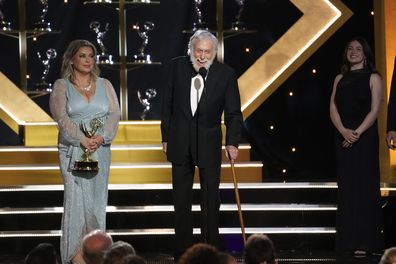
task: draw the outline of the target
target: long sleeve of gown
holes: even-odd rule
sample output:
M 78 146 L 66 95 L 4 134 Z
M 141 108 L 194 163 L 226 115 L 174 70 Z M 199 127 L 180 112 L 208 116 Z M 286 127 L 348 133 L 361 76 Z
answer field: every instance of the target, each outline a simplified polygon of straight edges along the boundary
M 79 128 L 69 117 L 66 110 L 66 105 L 67 101 L 65 81 L 61 79 L 55 81 L 53 88 L 53 92 L 51 93 L 49 102 L 51 114 L 54 119 L 58 124 L 58 128 L 64 140 L 65 140 L 70 144 L 74 146 L 79 146 L 80 142 L 83 137 L 83 134 Z
M 105 120 L 103 136 L 104 140 L 104 144 L 110 144 L 116 135 L 120 118 L 120 110 L 117 96 L 113 87 L 111 83 L 106 79 L 104 79 L 104 85 L 109 104 L 109 108 L 106 120 Z

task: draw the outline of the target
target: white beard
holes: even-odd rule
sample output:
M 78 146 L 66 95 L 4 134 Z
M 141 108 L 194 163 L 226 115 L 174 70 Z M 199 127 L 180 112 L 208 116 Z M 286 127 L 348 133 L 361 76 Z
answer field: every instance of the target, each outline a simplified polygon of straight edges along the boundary
M 190 54 L 190 60 L 195 71 L 198 72 L 199 72 L 199 68 L 200 68 L 198 65 L 197 60 L 199 60 L 195 58 L 191 52 Z M 214 60 L 215 55 L 214 57 L 213 55 L 213 58 L 206 62 L 205 62 L 203 67 L 207 70 L 209 70 L 209 69 L 212 64 Z

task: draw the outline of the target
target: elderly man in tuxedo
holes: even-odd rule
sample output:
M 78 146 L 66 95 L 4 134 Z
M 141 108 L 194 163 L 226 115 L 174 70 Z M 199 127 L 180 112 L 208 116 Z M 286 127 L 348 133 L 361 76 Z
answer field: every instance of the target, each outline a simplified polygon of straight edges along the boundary
M 222 138 L 221 121 L 223 111 L 226 130 L 225 140 L 227 157 L 234 163 L 238 155 L 238 144 L 241 136 L 242 118 L 240 107 L 240 98 L 236 76 L 232 68 L 215 60 L 217 51 L 218 42 L 216 36 L 205 30 L 198 30 L 191 36 L 188 46 L 188 56 L 174 58 L 166 67 L 166 72 L 163 90 L 161 128 L 163 149 L 172 165 L 172 177 L 175 218 L 176 247 L 175 256 L 180 256 L 193 242 L 193 222 L 191 210 L 192 200 L 192 189 L 195 167 L 199 169 L 200 190 L 201 222 L 201 234 L 204 242 L 218 246 L 219 232 L 219 209 L 220 205 L 219 190 L 220 179 Z

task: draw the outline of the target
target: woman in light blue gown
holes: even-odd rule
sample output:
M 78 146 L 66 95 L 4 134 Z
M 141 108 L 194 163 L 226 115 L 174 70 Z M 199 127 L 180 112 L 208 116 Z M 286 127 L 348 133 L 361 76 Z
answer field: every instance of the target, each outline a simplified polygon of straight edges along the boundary
M 108 80 L 99 77 L 99 69 L 95 61 L 96 49 L 93 44 L 85 40 L 75 40 L 70 43 L 63 56 L 61 71 L 62 79 L 58 79 L 54 84 L 52 93 L 50 97 L 50 109 L 53 117 L 58 125 L 59 132 L 58 143 L 60 167 L 64 185 L 64 212 L 62 218 L 62 233 L 60 249 L 63 264 L 76 263 L 84 263 L 81 254 L 81 245 L 84 235 L 95 229 L 106 230 L 106 209 L 108 193 L 108 180 L 111 157 L 110 145 L 116 134 L 120 115 L 118 100 L 112 84 Z M 98 160 L 99 171 L 95 172 L 78 172 L 73 170 L 76 160 L 80 160 L 84 150 L 89 151 L 92 159 Z M 87 129 L 91 130 L 91 123 L 92 119 L 97 119 L 101 125 L 93 137 L 88 137 L 80 130 L 80 124 L 84 123 Z

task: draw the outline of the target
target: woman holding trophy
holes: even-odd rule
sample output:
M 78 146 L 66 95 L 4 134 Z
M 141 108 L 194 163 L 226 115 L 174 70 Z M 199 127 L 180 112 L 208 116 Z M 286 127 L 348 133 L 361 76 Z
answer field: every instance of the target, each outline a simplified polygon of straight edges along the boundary
M 108 180 L 111 158 L 110 145 L 116 134 L 120 117 L 120 111 L 117 96 L 111 83 L 106 79 L 99 77 L 100 71 L 95 59 L 97 52 L 95 47 L 91 42 L 84 40 L 73 40 L 64 52 L 61 70 L 62 79 L 58 79 L 54 84 L 52 93 L 50 97 L 50 107 L 51 113 L 58 125 L 59 132 L 58 143 L 60 167 L 64 185 L 64 211 L 62 219 L 61 255 L 63 264 L 76 263 L 84 263 L 81 254 L 81 243 L 84 235 L 95 229 L 105 230 L 106 210 L 108 191 Z

